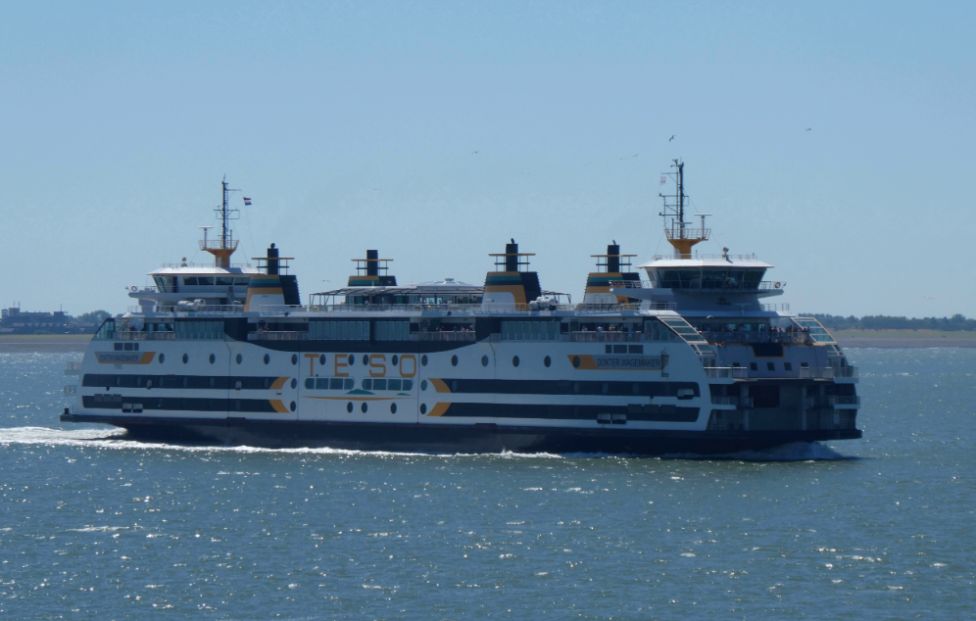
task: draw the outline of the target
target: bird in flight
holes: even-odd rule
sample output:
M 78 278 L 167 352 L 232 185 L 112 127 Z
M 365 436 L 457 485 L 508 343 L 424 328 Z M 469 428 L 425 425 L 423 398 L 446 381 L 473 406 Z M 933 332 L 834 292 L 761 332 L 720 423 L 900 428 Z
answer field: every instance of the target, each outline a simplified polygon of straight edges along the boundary
M 668 140 L 670 142 L 674 140 L 676 136 L 672 134 Z

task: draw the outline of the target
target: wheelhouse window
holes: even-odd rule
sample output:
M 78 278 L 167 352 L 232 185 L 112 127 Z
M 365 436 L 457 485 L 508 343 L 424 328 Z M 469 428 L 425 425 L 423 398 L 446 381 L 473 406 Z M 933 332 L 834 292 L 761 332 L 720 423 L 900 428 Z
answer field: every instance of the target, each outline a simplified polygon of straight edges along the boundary
M 656 286 L 663 288 L 680 289 L 713 289 L 754 290 L 758 288 L 766 268 L 735 268 L 707 267 L 690 269 L 662 269 L 657 272 Z
M 102 322 L 96 333 L 94 338 L 97 340 L 113 340 L 115 337 L 115 321 L 111 317 Z
M 153 279 L 159 292 L 174 292 L 177 290 L 176 283 L 176 276 L 153 275 Z

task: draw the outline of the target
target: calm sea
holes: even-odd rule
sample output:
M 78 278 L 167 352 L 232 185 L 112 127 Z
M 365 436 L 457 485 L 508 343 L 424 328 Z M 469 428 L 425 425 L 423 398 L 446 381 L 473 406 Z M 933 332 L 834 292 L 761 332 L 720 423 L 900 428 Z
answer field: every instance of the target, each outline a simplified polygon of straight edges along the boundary
M 973 440 L 976 394 L 976 349 L 877 350 L 856 348 L 848 353 L 861 370 L 863 440 L 785 449 L 722 460 L 536 455 L 417 455 L 329 450 L 210 449 L 138 444 L 122 440 L 110 428 L 61 429 L 63 368 L 76 354 L 0 354 L 0 618 L 11 619 L 193 619 L 970 619 L 976 617 L 976 452 Z

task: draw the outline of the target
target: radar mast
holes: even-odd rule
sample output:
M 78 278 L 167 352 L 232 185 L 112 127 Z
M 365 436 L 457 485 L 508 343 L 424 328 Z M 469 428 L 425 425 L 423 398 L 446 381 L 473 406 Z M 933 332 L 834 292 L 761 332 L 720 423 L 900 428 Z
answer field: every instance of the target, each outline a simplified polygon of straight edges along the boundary
M 239 219 L 239 210 L 230 208 L 228 199 L 230 192 L 236 192 L 241 190 L 230 188 L 225 176 L 221 181 L 222 191 L 222 201 L 220 206 L 215 209 L 217 219 L 220 223 L 220 233 L 218 239 L 212 240 L 207 239 L 207 230 L 211 227 L 204 227 L 204 237 L 200 244 L 201 249 L 215 256 L 215 266 L 219 268 L 230 269 L 230 257 L 237 250 L 238 240 L 234 239 L 229 223 L 233 220 Z
M 659 195 L 663 200 L 663 211 L 659 214 L 664 218 L 665 232 L 667 239 L 675 251 L 675 258 L 691 258 L 691 251 L 694 245 L 709 239 L 710 231 L 705 225 L 706 214 L 700 214 L 700 226 L 696 228 L 691 226 L 685 219 L 685 202 L 688 197 L 684 191 L 683 169 L 684 163 L 676 158 L 671 167 L 677 169 L 676 173 L 664 173 L 669 176 L 675 175 L 676 190 L 674 195 Z

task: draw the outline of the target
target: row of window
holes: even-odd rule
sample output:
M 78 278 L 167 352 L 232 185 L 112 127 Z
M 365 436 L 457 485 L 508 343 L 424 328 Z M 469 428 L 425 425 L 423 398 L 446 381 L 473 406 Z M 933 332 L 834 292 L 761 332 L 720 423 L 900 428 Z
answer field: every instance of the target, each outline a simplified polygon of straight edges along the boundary
M 643 345 L 607 345 L 605 350 L 606 354 L 643 354 Z M 138 343 L 116 343 L 114 348 L 118 351 L 138 350 Z M 158 364 L 164 364 L 166 360 L 166 354 L 161 352 L 156 355 Z M 356 362 L 356 357 L 350 353 L 347 357 L 347 364 L 352 367 Z M 239 352 L 234 359 L 237 365 L 242 365 L 245 357 Z M 452 366 L 458 366 L 460 362 L 458 355 L 452 355 L 450 362 Z M 487 367 L 491 361 L 488 355 L 483 355 L 481 359 L 482 366 Z M 262 356 L 262 362 L 266 365 L 270 364 L 271 358 L 270 354 L 266 353 Z M 550 367 L 552 363 L 551 357 L 547 355 L 543 360 L 544 367 Z M 512 365 L 517 368 L 521 362 L 518 355 L 512 357 Z M 326 365 L 327 358 L 325 354 L 320 354 L 318 360 L 320 365 Z M 362 365 L 369 365 L 370 356 L 365 353 L 362 357 Z M 189 354 L 183 353 L 181 359 L 183 364 L 189 364 Z M 421 366 L 427 366 L 429 358 L 425 355 L 421 355 Z M 291 364 L 295 366 L 298 362 L 298 355 L 294 353 L 291 357 Z M 216 355 L 211 353 L 208 358 L 210 364 L 216 364 Z M 399 365 L 399 357 L 394 354 L 391 361 L 394 366 Z M 786 370 L 791 370 L 791 363 L 786 363 Z M 751 368 L 756 371 L 756 363 L 751 363 Z M 737 362 L 732 366 L 740 366 Z M 769 370 L 773 370 L 772 365 Z
M 360 411 L 364 414 L 368 412 L 369 407 L 368 403 L 364 401 L 360 405 Z M 391 414 L 396 414 L 398 409 L 396 403 L 391 403 L 389 407 Z M 351 414 L 354 410 L 354 405 L 352 402 L 348 402 L 346 407 L 346 411 Z M 425 408 L 425 406 L 422 406 L 422 412 Z
M 156 359 L 159 364 L 164 364 L 166 360 L 166 353 L 161 352 L 157 354 Z M 239 365 L 243 364 L 244 358 L 242 354 L 238 353 L 235 357 L 235 362 Z M 263 363 L 266 365 L 270 364 L 271 358 L 270 354 L 265 353 L 262 358 Z M 182 364 L 188 364 L 190 359 L 189 354 L 183 353 L 181 358 Z M 215 364 L 217 360 L 216 354 L 212 353 L 208 357 L 209 364 Z M 298 361 L 298 354 L 291 354 L 291 365 L 297 365 Z M 119 345 L 130 345 L 130 343 L 115 343 L 115 350 L 120 350 Z M 325 357 L 323 354 L 320 358 L 322 365 L 325 361 Z M 138 350 L 138 346 L 132 349 Z
M 361 381 L 361 389 L 369 391 L 380 391 L 384 390 L 399 391 L 411 391 L 413 386 L 413 381 L 408 379 L 386 378 L 366 378 Z M 351 378 L 306 378 L 305 383 L 305 388 L 311 390 L 352 390 L 355 386 L 355 381 Z
M 270 390 L 278 379 L 277 377 L 176 375 L 145 375 L 123 374 L 85 374 L 82 379 L 82 385 L 86 387 L 106 387 L 106 391 L 111 387 L 138 388 L 176 388 L 199 389 L 242 390 Z M 297 388 L 297 380 L 292 379 L 290 384 L 292 389 Z
M 766 371 L 775 371 L 776 369 L 775 362 L 771 361 L 766 361 Z M 783 371 L 793 371 L 793 366 L 791 362 L 783 362 Z M 758 371 L 758 363 L 754 361 L 749 363 L 750 370 L 754 371 Z M 801 362 L 800 364 L 801 368 L 809 368 L 809 362 Z M 733 362 L 732 367 L 742 367 L 743 365 L 737 362 Z

